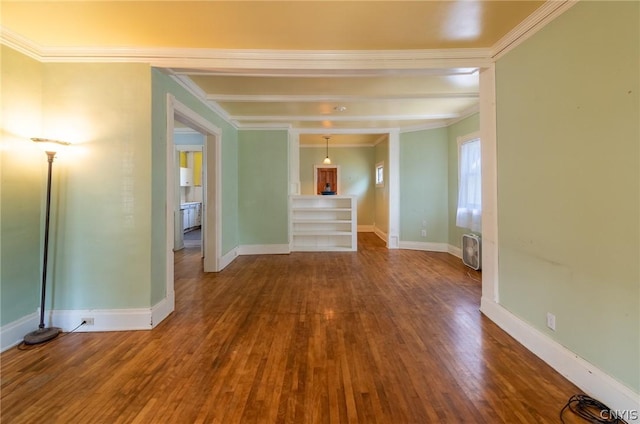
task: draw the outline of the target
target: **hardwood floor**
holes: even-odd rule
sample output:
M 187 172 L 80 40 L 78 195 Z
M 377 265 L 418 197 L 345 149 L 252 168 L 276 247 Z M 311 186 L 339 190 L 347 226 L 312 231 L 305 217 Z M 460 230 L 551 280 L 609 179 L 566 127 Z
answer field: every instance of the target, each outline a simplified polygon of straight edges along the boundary
M 360 234 L 358 253 L 293 253 L 289 255 L 241 256 L 219 274 L 202 274 L 198 248 L 176 252 L 176 311 L 153 331 L 68 334 L 52 342 L 26 350 L 11 349 L 1 355 L 1 423 L 11 423 L 421 423 L 556 423 L 567 399 L 580 391 L 479 313 L 480 276 L 449 254 L 387 249 L 374 234 Z M 579 422 L 568 412 L 565 423 Z

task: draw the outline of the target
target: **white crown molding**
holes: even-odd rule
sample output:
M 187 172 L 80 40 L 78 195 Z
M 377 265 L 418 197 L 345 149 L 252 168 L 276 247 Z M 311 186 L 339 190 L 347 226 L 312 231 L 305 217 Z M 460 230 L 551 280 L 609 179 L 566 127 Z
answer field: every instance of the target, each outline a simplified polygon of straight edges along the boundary
M 479 98 L 479 92 L 466 92 L 462 93 L 412 93 L 404 95 L 391 95 L 387 96 L 373 95 L 324 95 L 320 94 L 288 95 L 246 95 L 224 94 L 208 94 L 206 98 L 210 101 L 237 102 L 297 102 L 342 102 L 365 101 L 378 102 L 402 100 L 441 99 L 475 99 Z
M 382 142 L 388 140 L 388 135 L 386 134 L 382 134 L 374 141 L 373 145 L 376 146 Z
M 40 46 L 28 39 L 20 35 L 1 26 L 0 27 L 0 43 L 9 47 L 31 58 L 43 62 L 41 53 L 42 49 Z
M 334 78 L 357 77 L 373 77 L 381 75 L 390 76 L 467 76 L 478 72 L 478 67 L 450 68 L 384 69 L 383 73 L 378 69 L 267 69 L 233 69 L 229 68 L 221 69 L 204 69 L 182 68 L 172 68 L 176 74 L 185 74 L 193 76 L 223 76 L 246 77 L 311 77 Z
M 275 123 L 244 123 L 246 124 L 241 123 L 237 123 L 237 129 L 247 131 L 258 130 L 267 130 L 265 131 L 274 130 L 290 130 L 292 127 L 292 125 L 288 123 L 279 123 L 273 122 Z
M 189 78 L 182 75 L 175 75 L 169 72 L 169 76 L 178 84 L 202 102 L 207 107 L 235 128 L 238 129 L 238 124 L 230 117 L 228 113 L 215 102 L 206 99 L 206 93 Z
M 451 119 L 447 121 L 446 126 L 449 126 L 461 121 L 475 114 L 480 112 L 480 104 L 476 104 L 462 111 L 457 118 Z
M 524 20 L 492 46 L 491 51 L 491 57 L 494 62 L 533 35 L 563 13 L 576 4 L 580 0 L 547 0 L 543 5 L 536 10 Z
M 364 120 L 371 121 L 396 121 L 417 120 L 428 119 L 433 120 L 454 119 L 460 116 L 456 113 L 448 114 L 422 114 L 400 115 L 374 115 L 352 116 L 330 116 L 331 121 L 337 122 L 360 121 Z M 235 121 L 246 120 L 257 121 L 274 122 L 287 121 L 285 122 L 298 121 L 323 121 L 328 119 L 328 115 L 307 115 L 287 116 L 283 115 L 263 116 L 237 116 L 233 115 L 229 117 Z
M 486 66 L 491 63 L 491 49 L 484 48 L 470 49 L 392 50 L 377 50 L 369 51 L 355 50 L 343 51 L 321 50 L 292 50 L 288 51 L 270 50 L 250 50 L 175 48 L 101 48 L 51 47 L 41 46 L 5 28 L 0 28 L 0 42 L 42 62 L 139 62 L 162 68 L 193 68 L 212 71 L 221 69 L 298 70 L 399 70 L 442 69 L 447 68 L 473 68 Z
M 315 72 L 325 76 L 329 70 L 333 76 L 339 71 L 363 73 L 367 75 L 375 75 L 377 70 L 394 70 L 398 72 L 436 72 L 449 68 L 471 68 L 486 67 L 570 8 L 580 0 L 548 0 L 540 7 L 490 48 L 402 50 L 351 50 L 347 51 L 325 50 L 251 50 L 176 48 L 124 48 L 112 47 L 106 48 L 48 47 L 40 45 L 0 25 L 0 42 L 30 57 L 43 62 L 143 62 L 161 68 L 175 68 L 179 73 L 181 69 L 195 68 L 205 73 L 226 74 L 230 71 L 239 73 L 249 69 L 250 74 L 279 75 L 295 76 L 298 70 L 306 70 L 302 75 Z M 455 72 L 473 72 L 473 69 L 460 69 Z
M 315 134 L 326 135 L 328 131 L 333 135 L 344 134 L 355 134 L 359 135 L 366 134 L 378 134 L 385 135 L 394 132 L 398 132 L 400 129 L 392 127 L 388 127 L 386 128 L 350 128 L 346 129 L 342 128 L 333 128 L 329 129 L 323 128 L 294 128 L 290 130 L 290 134 L 294 136 L 298 136 L 301 134 Z

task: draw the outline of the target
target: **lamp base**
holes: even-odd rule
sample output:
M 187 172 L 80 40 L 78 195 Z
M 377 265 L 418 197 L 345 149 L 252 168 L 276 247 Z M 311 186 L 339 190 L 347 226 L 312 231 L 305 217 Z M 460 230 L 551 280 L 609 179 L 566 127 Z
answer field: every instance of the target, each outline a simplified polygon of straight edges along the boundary
M 61 331 L 61 329 L 56 327 L 51 327 L 49 328 L 39 328 L 39 329 L 29 333 L 24 337 L 24 343 L 28 345 L 40 344 L 48 341 L 56 337 Z

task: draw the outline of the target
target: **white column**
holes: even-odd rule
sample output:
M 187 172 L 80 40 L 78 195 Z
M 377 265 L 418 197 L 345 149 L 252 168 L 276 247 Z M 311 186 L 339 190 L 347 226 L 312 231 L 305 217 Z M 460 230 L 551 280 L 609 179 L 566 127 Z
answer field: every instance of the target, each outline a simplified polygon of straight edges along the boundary
M 400 171 L 400 139 L 398 130 L 394 130 L 389 133 L 389 212 L 389 223 L 387 243 L 387 247 L 391 249 L 395 249 L 399 248 L 400 216 Z
M 482 302 L 499 302 L 498 265 L 498 251 L 497 164 L 496 108 L 496 98 L 495 65 L 480 69 L 480 122 L 482 169 Z

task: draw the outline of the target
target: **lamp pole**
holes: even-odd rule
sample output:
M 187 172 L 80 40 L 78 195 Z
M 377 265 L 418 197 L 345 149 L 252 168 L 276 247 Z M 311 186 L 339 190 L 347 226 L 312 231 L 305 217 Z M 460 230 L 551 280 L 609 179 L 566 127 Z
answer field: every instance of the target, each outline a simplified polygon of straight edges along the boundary
M 46 328 L 44 322 L 46 290 L 48 259 L 50 224 L 51 196 L 52 176 L 52 171 L 53 163 L 56 153 L 52 146 L 61 145 L 68 145 L 69 143 L 46 139 L 34 138 L 33 142 L 41 143 L 45 150 L 47 157 L 48 165 L 47 182 L 44 237 L 43 252 L 42 280 L 41 285 L 40 314 L 40 319 L 38 329 L 25 335 L 24 339 L 24 343 L 29 345 L 43 343 L 57 337 L 61 330 L 56 327 L 52 327 Z
M 48 169 L 47 183 L 46 202 L 44 238 L 43 253 L 42 285 L 41 290 L 41 305 L 44 305 L 46 294 L 46 280 L 47 274 L 48 252 L 49 233 L 50 221 L 50 205 L 51 195 L 52 173 L 53 160 L 55 159 L 56 152 L 47 151 Z M 40 318 L 39 329 L 45 329 L 44 320 L 44 307 L 40 307 Z

